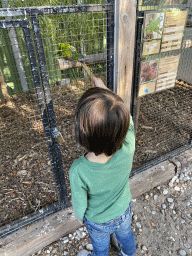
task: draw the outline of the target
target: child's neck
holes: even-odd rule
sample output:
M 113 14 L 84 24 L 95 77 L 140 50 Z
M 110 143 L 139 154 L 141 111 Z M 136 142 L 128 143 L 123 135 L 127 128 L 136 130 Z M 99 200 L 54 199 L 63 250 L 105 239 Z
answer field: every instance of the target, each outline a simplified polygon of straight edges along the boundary
M 107 156 L 103 153 L 97 156 L 96 157 L 95 153 L 91 152 L 88 152 L 85 157 L 86 157 L 87 160 L 91 162 L 101 163 L 105 163 L 109 161 L 109 159 L 114 155 L 108 156 Z

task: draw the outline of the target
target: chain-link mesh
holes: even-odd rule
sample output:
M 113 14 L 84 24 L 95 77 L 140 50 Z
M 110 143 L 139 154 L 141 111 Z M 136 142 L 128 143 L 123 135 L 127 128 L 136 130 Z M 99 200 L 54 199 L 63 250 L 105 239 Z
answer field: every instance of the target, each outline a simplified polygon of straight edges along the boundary
M 40 16 L 40 26 L 43 32 L 42 34 L 44 49 L 50 49 L 46 54 L 46 62 L 48 67 L 51 86 L 51 92 L 57 123 L 58 130 L 61 132 L 65 141 L 61 146 L 62 157 L 68 191 L 70 191 L 69 178 L 69 169 L 74 160 L 84 153 L 84 149 L 77 146 L 74 140 L 73 132 L 74 128 L 73 123 L 74 111 L 78 100 L 84 91 L 92 86 L 92 82 L 85 70 L 74 63 L 74 61 L 80 60 L 87 64 L 93 74 L 101 78 L 106 84 L 106 55 L 107 45 L 106 41 L 107 23 L 107 17 L 106 12 L 90 12 L 86 13 L 82 13 L 62 15 L 59 14 L 46 16 Z M 53 24 L 51 30 L 48 30 L 48 24 Z M 69 200 L 71 200 L 71 195 L 69 192 Z M 46 25 L 46 30 L 42 29 Z M 70 68 L 75 65 L 75 68 Z

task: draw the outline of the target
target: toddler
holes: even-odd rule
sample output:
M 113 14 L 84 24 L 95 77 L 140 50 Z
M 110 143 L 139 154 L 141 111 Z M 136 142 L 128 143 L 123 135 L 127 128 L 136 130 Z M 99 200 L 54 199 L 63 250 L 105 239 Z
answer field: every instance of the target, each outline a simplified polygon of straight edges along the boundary
M 119 96 L 107 88 L 104 84 L 101 79 L 94 77 L 94 82 L 96 87 L 89 89 L 82 95 L 78 102 L 75 113 L 75 138 L 77 142 L 85 148 L 87 152 L 82 156 L 74 161 L 70 169 L 69 177 L 71 187 L 73 211 L 81 224 L 85 223 L 89 236 L 93 246 L 93 256 L 107 256 L 109 251 L 110 239 L 110 234 L 115 233 L 117 239 L 119 243 L 119 249 L 120 255 L 127 256 L 133 256 L 136 252 L 136 244 L 134 235 L 131 229 L 132 210 L 131 201 L 131 194 L 129 186 L 129 176 L 131 171 L 134 152 L 135 150 L 135 139 L 133 122 L 127 107 Z M 92 256 L 89 252 L 85 250 L 81 250 L 77 256 Z

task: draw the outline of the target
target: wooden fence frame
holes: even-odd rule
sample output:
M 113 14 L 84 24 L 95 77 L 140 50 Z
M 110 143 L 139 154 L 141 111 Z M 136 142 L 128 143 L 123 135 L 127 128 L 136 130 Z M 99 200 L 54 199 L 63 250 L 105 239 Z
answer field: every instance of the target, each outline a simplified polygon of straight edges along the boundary
M 131 97 L 132 85 L 133 69 L 134 55 L 135 37 L 136 19 L 136 15 L 137 1 L 133 0 L 126 0 L 128 1 L 120 0 L 116 0 L 115 3 L 115 18 L 116 22 L 115 29 L 115 33 L 114 37 L 116 38 L 115 42 L 114 57 L 114 90 L 124 101 L 130 109 Z

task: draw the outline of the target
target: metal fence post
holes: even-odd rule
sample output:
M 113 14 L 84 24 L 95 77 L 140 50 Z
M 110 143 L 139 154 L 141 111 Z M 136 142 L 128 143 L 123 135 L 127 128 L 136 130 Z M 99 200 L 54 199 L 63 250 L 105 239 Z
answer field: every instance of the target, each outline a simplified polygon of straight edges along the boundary
M 110 7 L 110 10 L 107 11 L 107 37 L 106 35 L 107 41 L 107 87 L 112 90 L 114 89 L 114 0 L 107 0 L 107 3 L 112 5 Z
M 39 25 L 38 10 L 32 10 L 30 14 L 30 17 L 32 25 L 34 38 L 39 65 L 41 78 L 43 87 L 46 104 L 50 127 L 51 131 L 51 135 L 53 144 L 53 149 L 52 153 L 54 156 L 55 162 L 52 161 L 52 164 L 56 183 L 58 191 L 59 196 L 60 204 L 64 206 L 64 205 L 68 204 L 68 200 L 67 191 L 64 174 L 63 166 L 59 144 L 57 142 L 54 133 L 57 129 L 56 121 L 54 112 L 53 108 L 53 104 L 51 96 L 50 88 L 47 69 L 46 67 L 46 63 L 43 46 L 41 35 L 41 30 Z

